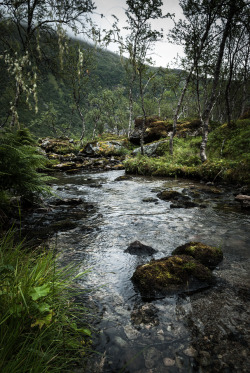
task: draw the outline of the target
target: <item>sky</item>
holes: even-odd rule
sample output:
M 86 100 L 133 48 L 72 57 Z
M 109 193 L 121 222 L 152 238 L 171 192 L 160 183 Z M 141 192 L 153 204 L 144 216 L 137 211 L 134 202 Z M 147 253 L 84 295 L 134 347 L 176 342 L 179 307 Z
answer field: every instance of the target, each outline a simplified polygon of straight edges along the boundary
M 160 67 L 158 66 L 166 67 L 168 65 L 175 68 L 174 59 L 178 54 L 183 56 L 183 50 L 181 46 L 174 45 L 167 42 L 166 33 L 175 25 L 171 19 L 159 19 L 151 21 L 152 29 L 160 30 L 162 28 L 164 31 L 164 40 L 156 43 L 153 53 L 151 56 L 155 66 Z M 92 17 L 93 21 L 102 29 L 110 29 L 114 21 L 112 14 L 115 14 L 119 21 L 120 30 L 124 26 L 126 26 L 126 16 L 124 11 L 127 7 L 126 4 L 126 0 L 94 0 L 96 7 L 95 13 Z M 179 0 L 163 0 L 162 10 L 163 14 L 170 13 L 175 13 L 175 19 L 177 20 L 182 17 L 182 10 L 179 4 Z M 117 45 L 113 44 L 114 45 L 109 45 L 107 49 L 113 52 L 119 51 Z M 105 15 L 102 19 L 97 13 Z

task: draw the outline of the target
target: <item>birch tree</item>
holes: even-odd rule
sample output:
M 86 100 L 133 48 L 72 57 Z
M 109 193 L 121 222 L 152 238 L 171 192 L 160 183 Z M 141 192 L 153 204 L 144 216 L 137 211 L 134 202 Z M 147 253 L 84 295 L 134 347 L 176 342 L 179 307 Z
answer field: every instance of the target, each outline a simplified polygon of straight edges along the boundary
M 145 112 L 143 94 L 143 78 L 142 74 L 146 71 L 145 66 L 148 61 L 149 53 L 151 52 L 156 41 L 164 36 L 162 30 L 152 30 L 150 23 L 151 18 L 152 19 L 164 18 L 170 15 L 162 15 L 161 7 L 164 3 L 160 0 L 126 0 L 127 8 L 125 12 L 127 18 L 127 26 L 123 28 L 130 33 L 125 38 L 125 39 L 119 36 L 118 40 L 120 47 L 120 51 L 122 55 L 128 55 L 128 57 L 125 68 L 128 75 L 129 85 L 129 120 L 128 133 L 131 132 L 133 113 L 133 89 L 134 91 L 136 81 L 139 80 L 142 110 L 144 114 L 144 118 L 141 135 L 141 147 L 143 153 L 143 142 L 145 127 Z
M 61 60 L 66 47 L 63 41 L 66 30 L 62 27 L 66 26 L 76 32 L 86 31 L 86 25 L 88 22 L 88 16 L 95 8 L 92 0 L 85 0 L 81 1 L 75 0 L 19 0 L 15 1 L 3 0 L 0 4 L 1 31 L 0 42 L 1 58 L 3 58 L 7 67 L 9 74 L 15 79 L 15 95 L 10 103 L 11 118 L 10 122 L 10 126 L 18 125 L 18 113 L 17 108 L 21 94 L 25 94 L 27 102 L 32 95 L 36 104 L 37 99 L 36 95 L 37 77 L 37 67 L 39 62 L 44 56 L 43 42 L 47 42 L 46 38 L 56 35 L 58 40 L 59 56 Z M 37 111 L 37 105 L 35 107 Z

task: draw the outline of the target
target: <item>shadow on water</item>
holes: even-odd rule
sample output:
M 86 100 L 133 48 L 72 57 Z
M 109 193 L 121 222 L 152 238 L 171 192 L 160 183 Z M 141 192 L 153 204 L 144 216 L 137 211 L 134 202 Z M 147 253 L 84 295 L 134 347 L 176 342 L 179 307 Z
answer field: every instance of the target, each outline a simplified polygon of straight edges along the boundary
M 53 187 L 57 198 L 83 198 L 83 205 L 51 210 L 44 215 L 43 225 L 51 226 L 52 222 L 68 219 L 73 223 L 64 229 L 59 226 L 56 236 L 52 232 L 48 241 L 51 246 L 56 241 L 62 263 L 73 262 L 81 263 L 81 269 L 92 268 L 82 286 L 90 288 L 89 303 L 93 307 L 96 331 L 94 342 L 96 352 L 90 360 L 87 369 L 87 373 L 110 372 L 151 373 L 174 372 L 249 372 L 250 368 L 248 359 L 249 343 L 250 296 L 249 291 L 250 232 L 249 228 L 250 216 L 241 212 L 231 190 L 213 191 L 209 188 L 188 180 L 180 180 L 139 177 L 133 177 L 129 180 L 115 181 L 124 171 L 112 171 L 99 173 L 83 173 L 75 175 L 60 174 L 58 181 Z M 224 253 L 223 263 L 214 271 L 217 281 L 214 287 L 195 294 L 171 296 L 155 300 L 143 300 L 132 284 L 131 277 L 137 265 L 147 262 L 152 257 L 131 255 L 124 252 L 128 245 L 136 239 L 157 250 L 154 259 L 169 255 L 176 247 L 189 241 L 201 241 L 210 245 L 221 246 Z M 167 188 L 185 192 L 193 199 L 204 204 L 206 208 L 170 208 L 170 203 L 157 198 L 157 192 Z M 32 216 L 33 225 L 38 217 Z

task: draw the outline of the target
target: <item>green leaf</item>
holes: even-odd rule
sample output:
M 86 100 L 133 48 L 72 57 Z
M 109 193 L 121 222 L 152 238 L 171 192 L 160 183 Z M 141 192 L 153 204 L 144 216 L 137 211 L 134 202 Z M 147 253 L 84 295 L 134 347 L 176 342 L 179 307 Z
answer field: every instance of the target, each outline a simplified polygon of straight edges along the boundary
M 38 304 L 37 306 L 38 310 L 42 313 L 51 311 L 50 310 L 50 305 L 49 305 L 46 303 L 41 303 L 43 304 Z
M 34 301 L 38 300 L 40 298 L 45 296 L 49 294 L 50 290 L 50 286 L 47 284 L 45 284 L 39 287 L 34 287 L 30 294 L 29 294 Z
M 79 328 L 81 329 L 77 329 L 77 331 L 81 332 L 89 336 L 91 336 L 91 331 L 89 329 L 85 328 Z
M 40 329 L 45 325 L 47 326 L 51 323 L 53 316 L 53 311 L 50 311 L 49 314 L 48 313 L 45 317 L 38 319 L 37 318 L 35 322 L 31 324 L 31 327 L 39 326 L 39 330 Z

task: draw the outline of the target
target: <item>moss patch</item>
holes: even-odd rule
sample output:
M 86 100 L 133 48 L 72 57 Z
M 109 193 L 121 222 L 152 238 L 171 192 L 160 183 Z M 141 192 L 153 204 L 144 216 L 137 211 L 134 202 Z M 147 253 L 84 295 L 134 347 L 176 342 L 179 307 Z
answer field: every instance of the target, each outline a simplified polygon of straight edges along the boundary
M 175 255 L 189 255 L 191 256 L 201 263 L 207 267 L 211 269 L 215 268 L 223 259 L 223 254 L 221 249 L 216 247 L 214 247 L 204 244 L 200 242 L 190 242 L 176 248 L 173 252 L 172 254 Z
M 186 255 L 176 255 L 168 257 L 151 261 L 143 265 L 139 265 L 133 275 L 132 280 L 138 288 L 143 296 L 150 296 L 165 295 L 169 293 L 173 293 L 191 290 L 193 291 L 208 286 L 212 281 L 212 274 L 210 270 L 190 256 Z

